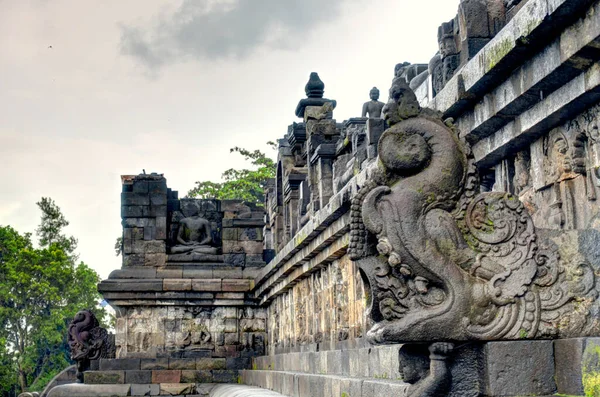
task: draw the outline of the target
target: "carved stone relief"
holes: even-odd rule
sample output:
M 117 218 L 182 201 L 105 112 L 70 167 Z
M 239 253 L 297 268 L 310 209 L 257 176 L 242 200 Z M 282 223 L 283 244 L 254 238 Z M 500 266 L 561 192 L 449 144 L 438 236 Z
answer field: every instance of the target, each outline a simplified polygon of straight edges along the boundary
M 353 200 L 350 253 L 367 277 L 371 288 L 369 314 L 375 324 L 368 332 L 368 338 L 375 343 L 410 341 L 455 340 L 484 340 L 583 336 L 600 330 L 599 320 L 590 316 L 590 310 L 598 305 L 595 275 L 588 263 L 563 264 L 556 246 L 540 240 L 531 218 L 517 197 L 505 192 L 479 193 L 479 179 L 467 143 L 458 139 L 459 134 L 450 121 L 443 123 L 439 115 L 427 109 L 421 110 L 395 78 L 390 92 L 404 92 L 401 96 L 390 96 L 398 102 L 386 105 L 384 116 L 390 125 L 379 141 L 379 174 L 370 179 Z M 565 169 L 566 139 L 555 135 L 552 142 L 559 173 L 546 177 L 553 182 L 572 169 Z M 563 311 L 574 310 L 576 306 L 583 325 L 574 335 L 553 320 Z M 581 302 L 592 302 L 581 311 Z
M 399 352 L 400 371 L 404 381 L 410 384 L 406 392 L 406 397 L 432 397 L 444 395 L 448 392 L 451 384 L 452 378 L 449 366 L 449 361 L 454 350 L 454 346 L 452 343 L 440 342 L 429 345 L 429 356 L 425 355 L 420 346 L 408 345 L 404 345 Z
M 91 360 L 96 360 L 102 358 L 114 358 L 115 354 L 115 346 L 110 340 L 106 329 L 100 327 L 98 320 L 90 310 L 82 310 L 75 315 L 68 328 L 68 344 L 71 351 L 71 359 L 76 362 L 77 372 L 77 378 L 79 382 L 83 382 L 83 372 L 89 369 Z
M 595 106 L 564 125 L 554 129 L 531 145 L 531 175 L 532 185 L 535 190 L 535 196 L 532 200 L 537 208 L 541 209 L 539 214 L 532 213 L 535 219 L 544 227 L 571 230 L 585 228 L 590 219 L 594 217 L 597 212 L 596 202 L 598 193 L 598 151 L 597 147 L 599 106 Z

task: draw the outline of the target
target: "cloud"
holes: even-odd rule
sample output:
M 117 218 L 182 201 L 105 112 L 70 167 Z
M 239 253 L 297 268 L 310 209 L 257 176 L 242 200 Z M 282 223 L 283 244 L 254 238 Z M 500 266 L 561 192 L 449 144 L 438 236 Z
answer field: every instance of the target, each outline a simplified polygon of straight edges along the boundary
M 182 5 L 173 12 L 158 16 L 149 28 L 121 24 L 121 53 L 131 56 L 152 69 L 174 62 L 193 60 L 226 60 L 246 58 L 261 48 L 293 49 L 301 46 L 305 38 L 319 25 L 332 21 L 341 11 L 342 5 L 354 0 L 202 0 L 183 0 Z

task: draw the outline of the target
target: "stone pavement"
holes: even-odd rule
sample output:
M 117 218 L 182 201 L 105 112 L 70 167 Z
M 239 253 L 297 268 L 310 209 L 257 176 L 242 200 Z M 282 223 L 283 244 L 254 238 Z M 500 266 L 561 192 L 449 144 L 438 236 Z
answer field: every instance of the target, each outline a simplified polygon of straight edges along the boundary
M 279 393 L 272 391 L 250 386 L 240 385 L 217 385 L 212 391 L 210 395 L 212 397 L 280 397 L 285 396 Z
M 52 389 L 47 397 L 70 397 L 74 396 L 81 397 L 105 397 L 109 396 L 113 397 L 124 396 L 167 396 L 176 395 L 182 397 L 186 396 L 193 397 L 283 397 L 285 396 L 273 391 L 262 389 L 258 387 L 234 384 L 198 384 L 191 388 L 185 390 L 183 385 L 171 384 L 155 385 L 117 384 L 110 385 L 106 384 L 91 385 L 74 383 L 72 384 L 58 386 Z

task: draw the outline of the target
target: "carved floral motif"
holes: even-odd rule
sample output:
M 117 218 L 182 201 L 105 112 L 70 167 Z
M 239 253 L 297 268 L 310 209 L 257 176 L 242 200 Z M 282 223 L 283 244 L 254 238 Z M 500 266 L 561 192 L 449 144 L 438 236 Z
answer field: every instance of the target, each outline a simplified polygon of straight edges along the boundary
M 390 125 L 379 141 L 380 170 L 362 188 L 352 202 L 350 256 L 357 261 L 371 288 L 369 315 L 375 323 L 367 335 L 372 342 L 443 340 L 481 340 L 583 336 L 599 330 L 599 323 L 589 316 L 591 307 L 597 303 L 596 279 L 588 263 L 572 264 L 567 272 L 556 247 L 540 241 L 530 215 L 516 196 L 502 192 L 479 193 L 479 181 L 468 144 L 460 140 L 451 120 L 442 123 L 439 115 L 427 110 L 413 111 L 418 105 L 405 85 L 396 78 L 389 93 L 394 93 L 386 107 L 384 117 Z M 570 313 L 569 320 L 578 326 L 565 326 L 559 322 L 562 313 Z

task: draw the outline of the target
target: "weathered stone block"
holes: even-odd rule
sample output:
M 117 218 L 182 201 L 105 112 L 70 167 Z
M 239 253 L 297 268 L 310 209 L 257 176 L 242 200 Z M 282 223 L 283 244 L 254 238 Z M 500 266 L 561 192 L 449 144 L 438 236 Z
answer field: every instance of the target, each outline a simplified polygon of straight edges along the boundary
M 196 361 L 196 370 L 223 370 L 227 368 L 227 362 L 225 358 L 197 358 Z
M 181 266 L 174 265 L 171 265 L 167 266 L 161 266 L 156 268 L 157 279 L 158 278 L 182 278 L 183 276 L 183 267 Z M 212 276 L 212 271 L 211 274 Z
M 224 240 L 222 249 L 224 254 L 227 254 L 244 253 L 244 249 L 238 240 Z
M 234 357 L 236 358 L 228 358 L 226 359 L 227 363 L 227 369 L 232 370 L 236 370 L 249 369 L 251 368 L 250 359 L 248 358 Z
M 132 190 L 134 193 L 148 193 L 148 181 L 134 181 L 133 185 Z
M 128 256 L 126 253 L 123 257 L 123 267 L 135 267 L 144 266 L 144 254 L 129 254 Z
M 160 267 L 165 265 L 166 264 L 167 256 L 165 253 L 145 253 L 144 256 L 144 266 L 153 267 Z
M 148 278 L 152 279 L 156 278 L 156 269 L 142 266 L 143 267 L 128 267 L 121 269 L 115 270 L 109 274 L 109 279 L 117 279 L 140 278 Z
M 153 205 L 141 207 L 139 207 L 143 209 L 142 210 L 143 217 L 166 217 L 167 215 L 167 208 L 166 204 L 164 205 Z
M 85 371 L 84 374 L 84 383 L 89 384 L 123 384 L 125 379 L 125 375 L 124 371 Z
M 155 219 L 155 238 L 159 240 L 166 240 L 167 238 L 167 220 L 166 216 L 157 216 Z
M 193 278 L 208 279 L 213 279 L 213 269 L 209 266 L 210 267 L 194 266 L 184 266 L 182 273 L 182 277 L 186 278 L 190 278 L 195 279 Z
M 141 359 L 140 362 L 140 369 L 143 370 L 164 370 L 168 369 L 168 358 L 154 358 L 150 359 Z
M 189 395 L 195 393 L 195 383 L 160 383 L 160 392 L 161 394 L 177 396 L 185 395 Z
M 260 271 L 261 267 L 264 266 L 264 265 L 261 266 L 249 267 L 244 268 L 240 275 L 239 274 L 239 278 L 250 279 L 255 279 Z
M 366 139 L 368 145 L 377 145 L 380 138 L 386 128 L 386 124 L 384 119 L 373 119 L 371 118 L 367 120 L 366 127 Z
M 153 218 L 128 218 L 122 220 L 122 226 L 125 228 L 140 227 L 155 226 L 155 219 Z
M 210 383 L 214 380 L 212 374 L 210 370 L 182 370 L 181 382 L 190 383 L 196 382 L 199 383 Z
M 150 200 L 147 193 L 127 192 L 123 192 L 121 195 L 121 205 L 126 206 L 146 206 L 150 204 Z
M 247 255 L 250 254 L 257 254 L 262 255 L 263 249 L 263 242 L 261 241 L 253 241 L 247 240 L 245 241 L 239 241 L 239 246 Z
M 217 299 L 224 300 L 243 300 L 244 298 L 244 293 L 232 292 L 220 292 L 215 294 L 215 298 Z
M 120 292 L 136 292 L 141 291 L 145 292 L 156 291 L 162 291 L 162 280 L 146 280 L 142 279 L 138 280 L 131 279 L 129 280 L 106 280 L 101 283 L 103 291 Z
M 222 285 L 221 290 L 224 292 L 247 292 L 251 290 L 254 286 L 254 281 L 246 279 L 222 279 Z
M 236 345 L 226 345 L 224 346 L 216 346 L 213 355 L 213 357 L 219 358 L 236 357 L 240 357 L 240 353 L 238 350 L 238 346 Z
M 196 360 L 192 358 L 170 358 L 169 361 L 169 369 L 174 370 L 192 370 L 196 369 Z
M 149 254 L 157 253 L 158 254 L 162 254 L 166 253 L 166 246 L 164 241 L 145 241 L 144 253 Z
M 139 218 L 143 217 L 144 210 L 143 209 L 147 207 L 141 206 L 121 206 L 121 217 L 124 218 Z
M 224 266 L 222 267 L 214 268 L 213 271 L 213 277 L 218 278 L 242 278 L 242 268 L 238 267 L 230 266 Z
M 122 359 L 100 359 L 99 365 L 100 371 L 119 370 L 140 370 L 140 359 L 134 359 L 124 358 Z
M 152 370 L 152 383 L 179 383 L 181 378 L 181 370 Z
M 149 197 L 149 201 L 151 205 L 156 206 L 167 205 L 167 197 L 165 194 L 159 193 L 151 193 Z
M 237 383 L 238 371 L 232 370 L 213 370 L 212 372 L 215 384 L 216 383 Z
M 178 354 L 180 354 L 182 358 L 193 358 L 197 359 L 198 358 L 202 358 L 211 357 L 212 355 L 212 351 L 210 350 L 185 350 L 182 352 Z
M 130 396 L 130 385 L 122 384 L 85 384 L 71 383 L 69 384 L 65 384 L 59 385 L 51 389 L 47 397 L 49 397 L 99 396 L 109 396 L 113 397 Z
M 163 291 L 192 291 L 192 279 L 168 279 L 164 278 L 163 281 Z
M 236 266 L 244 266 L 246 262 L 246 254 L 244 253 L 238 253 L 234 254 L 225 254 L 224 257 L 224 262 L 231 265 Z
M 238 240 L 239 232 L 240 229 L 236 228 L 224 228 L 222 231 L 222 239 L 225 240 L 232 240 L 234 241 Z
M 197 280 L 191 279 L 191 286 L 193 291 L 205 291 L 209 292 L 214 291 L 221 291 L 222 285 L 222 279 L 201 279 Z
M 155 238 L 155 228 L 154 226 L 150 226 L 145 228 L 144 229 L 144 240 L 154 240 Z
M 554 354 L 552 341 L 539 340 L 535 341 L 526 341 L 491 342 L 486 344 L 485 351 L 487 382 L 486 390 L 489 395 L 553 395 L 556 391 L 556 385 L 554 379 Z
M 245 203 L 241 200 L 221 200 L 221 211 L 227 211 L 241 213 L 249 212 L 251 208 L 244 204 Z
M 258 253 L 260 254 L 247 254 L 246 257 L 246 266 L 251 267 L 261 267 L 265 265 L 266 263 L 264 259 L 264 254 L 262 253 Z
M 239 229 L 240 231 L 239 236 L 239 240 L 243 241 L 247 240 L 254 241 L 260 241 L 262 244 L 263 238 L 263 232 L 262 228 L 242 228 L 244 229 Z
M 372 159 L 376 158 L 378 154 L 378 150 L 377 145 L 371 145 L 367 146 L 367 158 Z
M 572 338 L 574 339 L 554 340 L 554 348 L 556 375 L 555 378 L 559 394 L 572 395 L 596 395 L 593 393 L 600 393 L 600 386 L 594 384 L 600 372 L 600 338 Z
M 310 136 L 315 135 L 328 136 L 332 136 L 337 135 L 336 123 L 335 120 L 321 120 L 319 121 L 309 121 L 307 124 L 307 135 Z
M 156 384 L 131 384 L 131 396 L 154 396 L 159 395 L 160 391 L 160 385 Z
M 125 372 L 125 383 L 132 384 L 147 384 L 152 382 L 152 372 L 149 370 L 129 370 Z
M 148 192 L 151 194 L 157 194 L 162 193 L 166 198 L 167 191 L 167 187 L 165 178 L 161 180 L 157 181 L 149 181 L 148 184 Z
M 145 229 L 149 229 L 154 227 L 149 225 L 148 226 L 140 227 L 128 228 L 131 233 L 131 239 L 134 240 L 144 240 L 145 238 Z

